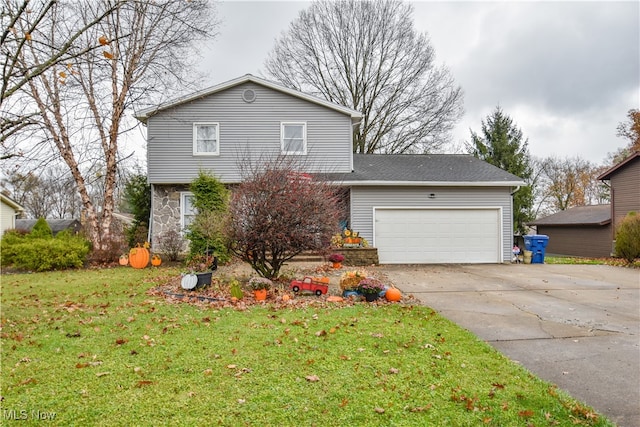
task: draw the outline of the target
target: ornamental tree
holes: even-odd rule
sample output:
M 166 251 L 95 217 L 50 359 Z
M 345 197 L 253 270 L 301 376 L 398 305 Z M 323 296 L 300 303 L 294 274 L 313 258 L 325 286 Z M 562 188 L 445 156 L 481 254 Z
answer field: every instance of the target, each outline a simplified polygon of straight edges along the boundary
M 230 218 L 227 230 L 232 251 L 245 262 L 249 263 L 260 276 L 272 279 L 277 278 L 284 263 L 304 251 L 323 251 L 329 248 L 332 235 L 340 229 L 338 224 L 340 213 L 336 189 L 328 183 L 312 179 L 310 175 L 298 173 L 292 165 L 266 165 L 261 171 L 256 171 L 234 190 L 229 209 Z

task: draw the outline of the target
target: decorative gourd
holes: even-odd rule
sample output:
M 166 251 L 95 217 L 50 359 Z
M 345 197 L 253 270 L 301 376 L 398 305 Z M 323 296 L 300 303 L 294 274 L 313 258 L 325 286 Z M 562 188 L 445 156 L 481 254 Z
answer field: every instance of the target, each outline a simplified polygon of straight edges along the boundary
M 282 297 L 282 300 L 285 302 L 289 301 L 291 299 L 290 295 L 286 294 L 285 293 Z
M 123 266 L 126 266 L 128 263 L 129 262 L 128 257 L 126 254 L 124 254 L 119 257 L 119 264 Z
M 140 269 L 144 268 L 148 265 L 150 257 L 148 249 L 143 247 L 139 246 L 131 249 L 129 253 L 129 263 L 133 268 Z
M 400 291 L 396 288 L 390 288 L 386 291 L 385 296 L 388 301 L 395 302 L 400 301 L 402 296 Z
M 181 281 L 181 286 L 183 289 L 190 290 L 195 288 L 198 280 L 196 275 L 194 274 L 188 274 L 184 275 Z
M 161 265 L 162 261 L 160 256 L 156 254 L 154 254 L 151 259 L 151 262 L 152 266 L 156 266 L 156 267 Z

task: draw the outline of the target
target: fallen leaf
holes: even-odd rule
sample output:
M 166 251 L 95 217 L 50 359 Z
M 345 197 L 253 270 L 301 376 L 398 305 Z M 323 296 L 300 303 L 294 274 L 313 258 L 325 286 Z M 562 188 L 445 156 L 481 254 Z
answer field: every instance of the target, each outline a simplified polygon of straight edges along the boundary
M 529 409 L 530 410 L 519 411 L 518 414 L 520 417 L 527 418 L 531 417 L 534 415 L 534 411 Z
M 316 382 L 320 380 L 318 376 L 316 375 L 308 375 L 310 376 L 306 376 L 305 379 L 310 382 Z
M 151 385 L 153 384 L 153 381 L 147 380 L 140 380 L 142 381 L 138 381 L 136 385 L 137 388 L 140 388 L 144 386 Z
M 315 335 L 318 336 L 318 337 L 327 335 L 327 332 L 324 330 L 323 330 L 316 332 Z
M 390 368 L 389 371 L 390 374 L 397 374 L 399 373 L 399 369 L 395 368 Z
M 128 342 L 128 340 L 123 338 L 118 338 L 116 341 L 116 345 L 122 345 Z
M 110 372 L 100 372 L 95 374 L 97 375 L 95 376 L 100 377 L 105 376 L 110 374 Z
M 375 409 L 374 407 L 374 411 L 377 413 L 382 414 L 386 411 L 383 408 L 377 407 Z
M 237 367 L 237 365 L 233 364 L 227 365 L 227 368 L 230 369 L 236 369 Z
M 340 402 L 339 407 L 345 407 L 348 403 L 349 401 L 347 400 L 349 399 L 343 398 L 341 404 Z

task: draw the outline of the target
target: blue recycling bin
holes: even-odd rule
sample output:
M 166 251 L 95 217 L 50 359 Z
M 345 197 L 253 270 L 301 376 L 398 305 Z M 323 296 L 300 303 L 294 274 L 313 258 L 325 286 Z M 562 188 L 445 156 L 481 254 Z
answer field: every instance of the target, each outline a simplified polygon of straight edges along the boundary
M 524 240 L 526 250 L 531 251 L 532 255 L 531 264 L 540 263 L 540 264 L 544 263 L 545 252 L 548 244 L 549 238 L 547 235 L 525 235 Z

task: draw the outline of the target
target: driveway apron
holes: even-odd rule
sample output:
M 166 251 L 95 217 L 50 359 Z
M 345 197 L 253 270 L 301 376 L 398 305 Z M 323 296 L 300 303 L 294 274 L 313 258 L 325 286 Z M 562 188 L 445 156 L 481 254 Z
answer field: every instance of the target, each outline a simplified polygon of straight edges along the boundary
M 544 380 L 552 382 L 605 415 L 622 427 L 640 426 L 640 271 L 631 269 L 599 265 L 568 265 L 522 264 L 506 265 L 486 264 L 482 265 L 386 265 L 383 269 L 391 281 L 406 294 L 413 294 L 418 300 L 479 337 Z

